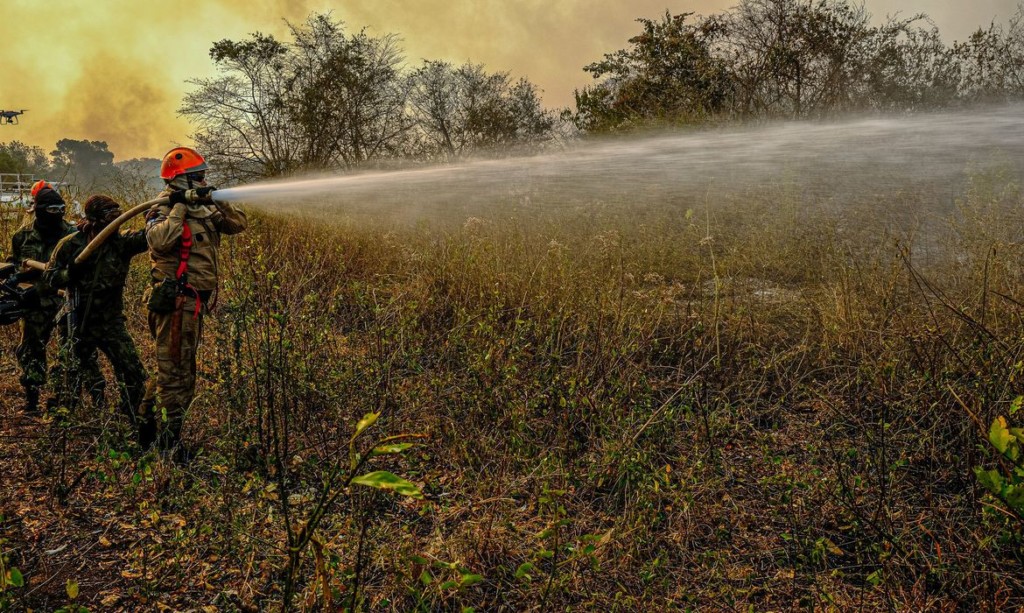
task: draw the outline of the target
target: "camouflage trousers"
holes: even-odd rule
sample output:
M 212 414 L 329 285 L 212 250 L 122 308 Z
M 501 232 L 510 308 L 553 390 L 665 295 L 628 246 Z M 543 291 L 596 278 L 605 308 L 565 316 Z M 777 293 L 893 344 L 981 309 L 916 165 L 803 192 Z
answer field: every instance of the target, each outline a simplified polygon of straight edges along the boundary
M 126 328 L 123 316 L 111 319 L 84 322 L 75 333 L 70 351 L 62 354 L 70 388 L 61 395 L 61 402 L 70 409 L 76 404 L 78 390 L 89 385 L 88 365 L 96 363 L 97 352 L 102 352 L 108 359 L 114 371 L 120 396 L 119 408 L 132 422 L 133 426 L 139 428 L 141 423 L 139 410 L 144 396 L 147 376 L 132 338 Z
M 179 443 L 185 416 L 194 396 L 196 383 L 196 369 L 197 351 L 201 336 L 204 306 L 194 315 L 194 302 L 186 300 L 184 305 L 180 305 L 176 313 L 159 313 L 149 312 L 149 328 L 155 341 L 157 364 L 157 375 L 154 382 L 149 385 L 144 403 L 146 413 L 153 416 L 160 425 L 158 441 L 161 448 L 170 449 Z M 180 332 L 175 331 L 176 325 L 180 325 Z M 180 318 L 180 324 L 175 323 L 176 317 Z
M 21 341 L 15 353 L 22 371 L 20 382 L 26 389 L 43 387 L 48 381 L 47 348 L 55 326 L 58 331 L 58 351 L 62 351 L 67 346 L 68 330 L 66 318 L 57 319 L 57 310 L 47 309 L 27 313 L 22 320 L 22 334 Z M 99 368 L 94 351 L 91 355 L 83 355 L 80 364 L 80 383 L 96 397 L 102 396 L 105 386 L 105 382 Z M 50 371 L 49 380 L 58 382 L 64 379 L 63 360 L 59 360 Z

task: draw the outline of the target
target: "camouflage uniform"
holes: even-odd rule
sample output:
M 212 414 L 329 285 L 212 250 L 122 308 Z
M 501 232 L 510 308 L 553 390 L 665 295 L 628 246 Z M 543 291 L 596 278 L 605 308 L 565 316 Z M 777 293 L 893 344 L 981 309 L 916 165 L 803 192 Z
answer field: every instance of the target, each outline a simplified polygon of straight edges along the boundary
M 143 230 L 132 234 L 114 234 L 77 270 L 71 269 L 75 259 L 89 242 L 84 234 L 77 232 L 63 239 L 55 249 L 43 278 L 54 288 L 68 288 L 77 304 L 70 314 L 73 322 L 73 353 L 68 357 L 67 366 L 72 391 L 76 389 L 81 372 L 78 367 L 99 350 L 107 356 L 114 370 L 120 388 L 120 408 L 140 429 L 140 443 L 146 437 L 142 434 L 145 424 L 138 419 L 138 410 L 145 391 L 146 374 L 133 341 L 125 327 L 123 292 L 132 257 L 148 249 Z M 72 404 L 74 394 L 70 394 L 61 399 Z
M 34 273 L 37 277 L 32 283 L 36 299 L 29 305 L 32 309 L 23 317 L 21 342 L 16 351 L 17 359 L 22 370 L 21 383 L 29 393 L 38 394 L 38 390 L 47 382 L 47 363 L 46 348 L 55 326 L 57 326 L 61 346 L 66 345 L 67 333 L 66 320 L 57 318 L 64 301 L 57 293 L 38 273 Z M 62 221 L 52 232 L 40 232 L 33 223 L 26 224 L 12 236 L 12 254 L 8 261 L 18 264 L 26 260 L 33 260 L 43 263 L 47 262 L 59 241 L 75 231 L 75 226 Z M 83 358 L 84 381 L 95 400 L 103 396 L 103 379 L 94 354 Z M 61 372 L 55 368 L 53 378 L 61 378 Z
M 165 279 L 176 277 L 180 259 L 183 226 L 186 222 L 193 235 L 186 275 L 188 284 L 197 291 L 201 301 L 197 313 L 195 297 L 179 296 L 176 312 L 168 313 L 149 312 L 149 326 L 156 343 L 157 373 L 155 383 L 148 386 L 145 403 L 146 411 L 158 416 L 165 424 L 159 440 L 161 448 L 170 449 L 178 444 L 185 414 L 194 396 L 196 381 L 196 360 L 203 319 L 209 300 L 217 288 L 221 235 L 233 235 L 244 231 L 247 225 L 246 214 L 228 204 L 218 203 L 214 206 L 192 206 L 181 204 L 157 207 L 147 217 L 147 231 L 154 287 Z

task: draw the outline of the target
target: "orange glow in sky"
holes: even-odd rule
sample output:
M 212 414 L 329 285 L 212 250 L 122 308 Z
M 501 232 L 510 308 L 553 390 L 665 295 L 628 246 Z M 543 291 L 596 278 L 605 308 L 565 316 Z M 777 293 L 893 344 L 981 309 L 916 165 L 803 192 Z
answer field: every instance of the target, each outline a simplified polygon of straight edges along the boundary
M 59 138 L 105 140 L 118 159 L 160 156 L 173 145 L 189 143 L 189 123 L 176 114 L 189 79 L 213 75 L 208 50 L 214 41 L 225 38 L 238 40 L 255 31 L 280 35 L 285 29 L 284 19 L 300 22 L 312 11 L 331 11 L 352 29 L 369 27 L 372 34 L 400 34 L 409 64 L 417 64 L 423 59 L 482 62 L 490 71 L 505 70 L 539 84 L 549 107 L 570 106 L 573 91 L 591 80 L 581 67 L 623 46 L 637 30 L 636 17 L 657 17 L 665 11 L 711 13 L 733 6 L 732 0 L 629 0 L 350 0 L 333 2 L 312 0 L 208 0 L 192 3 L 157 3 L 134 0 L 4 0 L 0 32 L 0 109 L 29 109 L 18 126 L 0 126 L 0 142 L 19 140 L 51 150 Z M 879 18 L 897 11 L 905 16 L 926 11 L 949 39 L 962 39 L 979 26 L 1009 18 L 1016 10 L 1017 0 L 866 0 L 867 8 Z

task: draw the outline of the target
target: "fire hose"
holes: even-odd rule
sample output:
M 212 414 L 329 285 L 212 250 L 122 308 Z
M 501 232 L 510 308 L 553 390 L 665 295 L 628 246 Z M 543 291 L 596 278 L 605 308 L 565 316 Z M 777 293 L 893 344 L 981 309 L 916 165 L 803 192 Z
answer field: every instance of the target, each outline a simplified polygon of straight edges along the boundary
M 76 258 L 75 263 L 80 264 L 87 260 L 110 236 L 117 232 L 122 225 L 132 218 L 147 211 L 157 205 L 167 204 L 169 202 L 167 197 L 162 197 L 138 205 L 123 213 L 111 222 L 99 232 L 95 238 L 90 242 Z
M 83 250 L 76 259 L 75 263 L 79 264 L 85 261 L 113 234 L 125 223 L 132 218 L 150 209 L 154 206 L 168 203 L 168 199 L 164 197 L 142 203 L 122 214 L 106 226 Z M 23 269 L 43 272 L 48 267 L 46 263 L 26 258 L 22 263 Z
M 0 326 L 10 325 L 20 320 L 24 314 L 25 292 L 17 287 L 18 280 L 17 273 L 19 266 L 18 264 L 0 265 Z M 85 261 L 128 220 L 151 209 L 155 206 L 169 204 L 169 197 L 161 197 L 138 205 L 123 213 L 107 225 L 85 248 L 76 258 L 75 263 L 80 264 Z M 23 272 L 32 271 L 46 271 L 47 264 L 26 258 L 20 265 Z M 190 202 L 204 202 L 208 199 L 201 198 L 196 190 L 188 190 L 185 194 L 185 201 Z
M 155 206 L 169 204 L 169 197 L 161 197 L 140 204 L 123 213 L 104 227 L 76 258 L 75 264 L 80 264 L 84 262 L 112 235 L 117 232 L 122 225 L 134 217 L 147 211 Z M 189 202 L 199 202 L 203 201 L 194 188 L 185 192 L 185 199 Z

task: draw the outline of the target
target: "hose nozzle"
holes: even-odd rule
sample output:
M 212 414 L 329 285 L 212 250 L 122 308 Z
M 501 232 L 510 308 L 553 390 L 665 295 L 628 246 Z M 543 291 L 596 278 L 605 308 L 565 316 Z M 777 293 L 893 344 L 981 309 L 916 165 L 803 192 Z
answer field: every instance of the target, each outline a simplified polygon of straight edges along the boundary
M 208 204 L 212 204 L 213 202 L 212 193 L 218 188 L 210 186 L 212 187 L 203 187 L 186 190 L 185 195 L 186 200 L 191 203 Z

